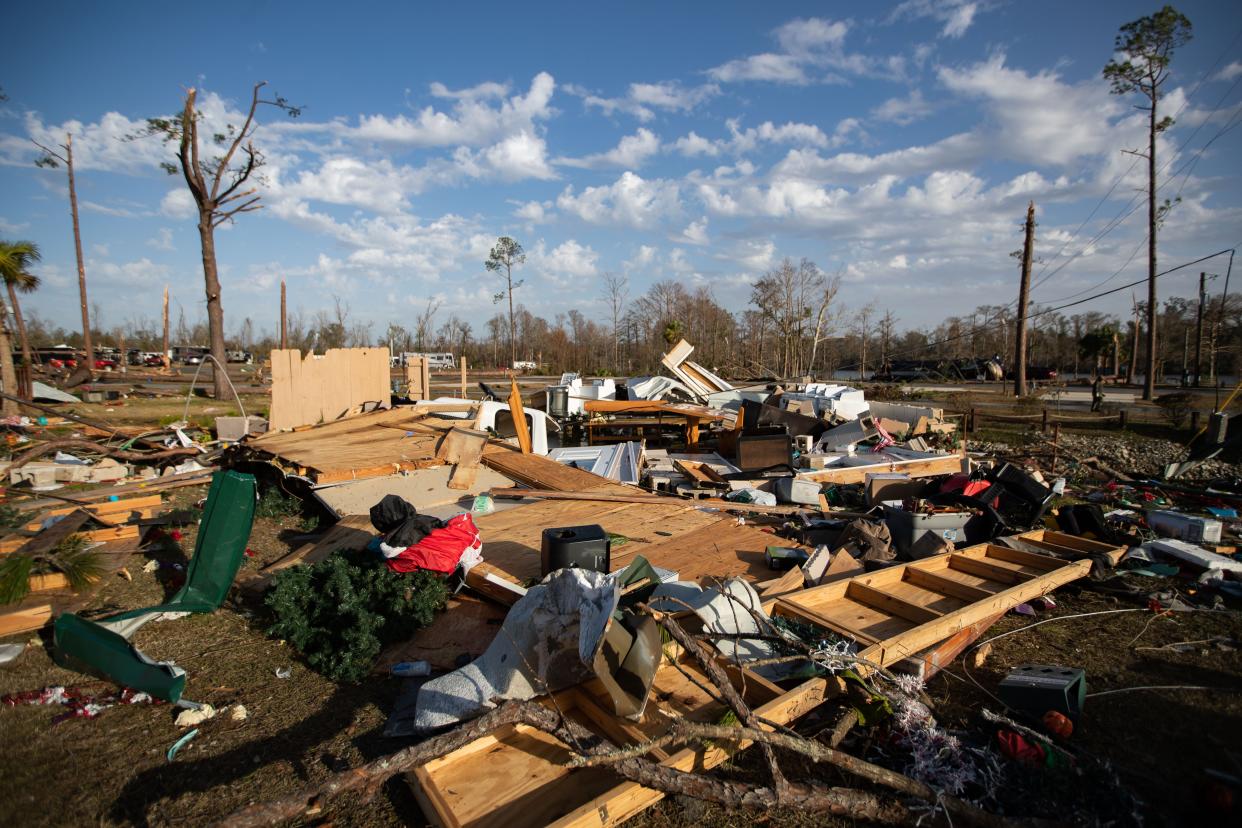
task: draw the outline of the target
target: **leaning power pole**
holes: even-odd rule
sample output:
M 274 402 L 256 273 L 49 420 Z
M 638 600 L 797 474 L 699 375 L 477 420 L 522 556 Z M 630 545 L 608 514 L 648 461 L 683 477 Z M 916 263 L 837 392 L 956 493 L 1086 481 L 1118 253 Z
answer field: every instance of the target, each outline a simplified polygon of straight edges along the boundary
M 1025 234 L 1022 258 L 1020 291 L 1018 303 L 1018 311 L 1016 327 L 1014 394 L 1019 397 L 1026 393 L 1026 372 L 1027 352 L 1026 327 L 1032 258 L 1033 254 L 1033 237 L 1035 224 L 1034 217 L 1035 210 L 1033 201 L 1029 202 L 1025 226 Z

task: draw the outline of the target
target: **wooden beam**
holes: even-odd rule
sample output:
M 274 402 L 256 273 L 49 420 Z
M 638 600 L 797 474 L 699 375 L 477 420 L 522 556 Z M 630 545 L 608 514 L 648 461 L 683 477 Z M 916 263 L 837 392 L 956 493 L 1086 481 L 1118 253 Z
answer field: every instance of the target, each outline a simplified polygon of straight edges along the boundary
M 850 581 L 846 594 L 849 598 L 882 611 L 914 622 L 918 624 L 930 622 L 942 617 L 942 614 L 857 581 Z
M 523 454 L 532 454 L 531 438 L 526 420 L 520 391 L 515 378 L 511 377 L 511 393 L 508 400 L 511 415 L 519 446 Z
M 681 498 L 670 496 L 621 495 L 608 493 L 556 491 L 494 487 L 488 491 L 494 497 L 525 498 L 630 503 L 644 503 L 658 505 L 682 505 L 695 508 L 709 508 L 757 513 L 786 514 L 818 510 L 814 508 L 780 504 L 773 506 L 737 502 L 711 498 Z
M 800 474 L 798 478 L 820 483 L 852 484 L 865 482 L 866 474 L 878 472 L 902 472 L 913 478 L 936 476 L 955 473 L 961 470 L 962 456 L 955 454 L 937 458 L 885 461 L 879 458 L 875 464 L 835 469 L 827 469 L 820 471 Z
M 52 618 L 52 608 L 50 604 L 41 604 L 35 606 L 14 610 L 0 614 L 0 637 L 33 631 L 41 628 Z
M 1042 571 L 1050 571 L 1058 568 L 1064 564 L 1062 560 L 1029 552 L 996 545 L 987 545 L 987 557 L 1020 565 L 1038 569 Z
M 964 555 L 952 554 L 949 559 L 949 568 L 989 580 L 1007 584 L 1013 584 L 1022 583 L 1031 579 L 1035 576 L 993 563 Z
M 905 580 L 917 586 L 952 597 L 971 602 L 983 600 L 992 597 L 995 593 L 979 587 L 970 585 L 925 569 L 909 567 L 906 572 Z

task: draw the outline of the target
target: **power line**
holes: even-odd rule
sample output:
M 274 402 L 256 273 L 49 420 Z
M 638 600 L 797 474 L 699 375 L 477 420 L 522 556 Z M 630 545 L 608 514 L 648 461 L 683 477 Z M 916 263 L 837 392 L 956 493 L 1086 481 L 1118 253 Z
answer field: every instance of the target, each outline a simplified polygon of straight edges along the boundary
M 1130 173 L 1140 160 L 1137 156 L 1128 169 L 1118 176 L 1105 194 L 1095 206 L 1090 213 L 1037 275 L 1037 280 L 1032 287 L 1032 291 L 1037 287 L 1045 282 L 1088 249 L 1103 236 L 1097 236 L 1090 241 L 1076 254 L 1046 277 L 1042 274 L 1061 256 L 1064 251 L 1116 189 L 1119 185 Z M 1202 86 L 1226 57 L 1231 53 L 1235 45 L 1242 36 L 1242 28 L 1240 28 L 1226 47 L 1221 52 L 1211 67 L 1201 74 L 1193 89 L 1188 93 L 1181 106 L 1173 115 L 1174 121 L 1189 106 L 1190 102 Z M 1182 144 L 1175 152 L 1180 152 L 1194 137 L 1210 117 L 1209 115 Z M 1114 220 L 1113 228 L 1135 211 L 1131 210 L 1119 219 Z M 1237 81 L 1218 101 L 1214 111 L 1237 84 Z M 1175 156 L 1171 156 L 1169 161 L 1164 162 L 1166 166 Z M 1124 206 L 1121 211 L 1126 212 Z

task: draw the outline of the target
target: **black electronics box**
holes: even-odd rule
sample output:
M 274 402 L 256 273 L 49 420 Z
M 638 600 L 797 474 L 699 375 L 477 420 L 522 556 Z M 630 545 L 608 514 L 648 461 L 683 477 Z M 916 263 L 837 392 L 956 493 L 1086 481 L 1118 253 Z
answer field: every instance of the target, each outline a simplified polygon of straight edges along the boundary
M 742 470 L 753 470 L 781 464 L 792 465 L 792 438 L 786 433 L 774 434 L 743 434 L 737 438 L 736 461 L 737 467 Z
M 998 693 L 1001 701 L 1011 707 L 1038 719 L 1049 710 L 1059 711 L 1075 722 L 1083 708 L 1086 696 L 1085 670 L 1054 665 L 1026 664 L 1014 668 L 999 684 Z
M 542 575 L 564 568 L 579 568 L 608 573 L 610 565 L 610 541 L 607 533 L 598 525 L 571 526 L 543 529 L 541 544 L 541 567 Z

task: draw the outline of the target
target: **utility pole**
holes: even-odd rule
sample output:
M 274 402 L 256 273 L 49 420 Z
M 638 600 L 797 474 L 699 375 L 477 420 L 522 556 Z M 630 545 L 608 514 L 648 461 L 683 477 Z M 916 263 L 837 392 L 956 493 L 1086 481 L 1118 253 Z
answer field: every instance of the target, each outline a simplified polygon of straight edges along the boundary
M 1206 301 L 1205 283 L 1206 285 L 1206 273 L 1201 271 L 1199 283 L 1199 290 L 1196 325 L 1196 338 L 1194 368 L 1194 387 L 1201 387 L 1201 363 L 1203 340 L 1204 309 Z
M 1184 328 L 1184 336 L 1182 360 L 1181 380 L 1181 384 L 1184 388 L 1188 384 L 1187 379 L 1189 367 L 1189 347 L 1190 333 L 1189 328 Z
M 1014 394 L 1019 397 L 1026 393 L 1026 365 L 1027 359 L 1026 326 L 1031 267 L 1033 254 L 1034 216 L 1035 210 L 1033 201 L 1029 201 L 1027 212 L 1021 270 L 1021 277 L 1016 328 L 1015 357 L 1015 373 Z
M 169 327 L 169 289 L 167 284 L 164 289 L 163 298 L 163 350 L 161 356 L 162 363 L 166 371 L 170 368 Z
M 287 335 L 286 291 L 286 282 L 282 278 L 281 282 L 280 303 L 280 350 L 286 350 L 288 346 Z
M 1132 294 L 1132 311 L 1133 317 L 1130 323 L 1131 332 L 1129 354 L 1126 375 L 1126 384 L 1129 385 L 1133 384 L 1138 353 L 1139 315 L 1137 302 Z
M 76 187 L 72 145 L 72 134 L 68 133 L 66 139 L 66 143 L 60 146 L 66 152 L 63 156 L 48 147 L 34 142 L 45 154 L 35 162 L 37 166 L 54 168 L 63 162 L 67 168 L 69 195 L 78 275 L 83 343 L 88 370 L 94 370 L 94 356 L 88 306 L 88 302 L 76 191 Z

